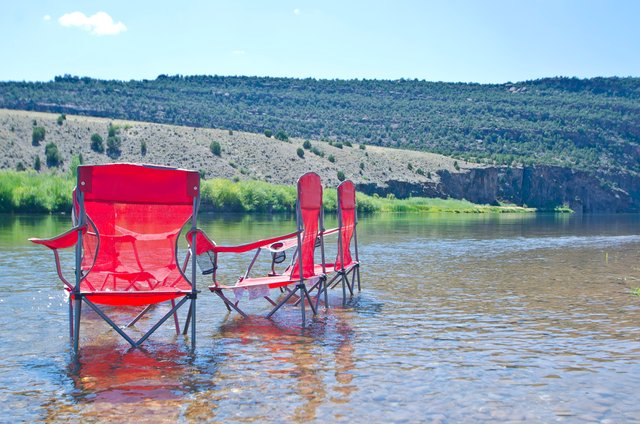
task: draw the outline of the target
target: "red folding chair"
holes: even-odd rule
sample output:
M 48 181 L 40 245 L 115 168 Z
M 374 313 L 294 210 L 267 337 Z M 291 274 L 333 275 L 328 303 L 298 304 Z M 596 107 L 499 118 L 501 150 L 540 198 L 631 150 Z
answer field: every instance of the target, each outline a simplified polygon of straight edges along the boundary
M 338 251 L 335 263 L 331 264 L 325 264 L 324 267 L 327 273 L 335 273 L 324 288 L 334 288 L 342 281 L 343 302 L 346 301 L 346 290 L 348 289 L 352 297 L 356 280 L 359 292 L 361 290 L 360 277 L 360 265 L 358 252 L 357 235 L 357 217 L 355 187 L 354 183 L 350 180 L 346 180 L 339 185 L 337 189 L 338 209 L 338 228 L 325 231 L 323 235 L 328 235 L 338 231 Z M 354 254 L 352 256 L 351 247 L 351 243 L 353 239 Z M 324 289 L 320 288 L 321 293 Z
M 199 173 L 180 169 L 134 164 L 110 164 L 78 167 L 77 187 L 74 191 L 74 221 L 75 227 L 59 236 L 49 239 L 30 239 L 33 243 L 41 244 L 53 250 L 58 274 L 69 294 L 70 332 L 74 353 L 78 352 L 82 302 L 90 307 L 133 347 L 139 346 L 173 314 L 177 333 L 180 333 L 176 311 L 190 299 L 190 306 L 184 330 L 185 335 L 191 322 L 191 346 L 195 349 L 196 279 L 196 263 L 192 260 L 191 281 L 185 274 L 190 257 L 188 251 L 181 267 L 178 261 L 178 241 L 181 230 L 190 221 L 191 231 L 195 230 L 199 203 Z M 171 309 L 148 331 L 136 342 L 108 317 L 98 305 L 128 306 L 148 306 L 128 325 L 133 325 L 152 305 L 171 301 Z M 69 248 L 75 246 L 75 284 L 70 283 L 64 276 L 60 264 L 58 249 Z M 197 248 L 195 237 L 191 244 Z
M 204 274 L 212 274 L 213 284 L 209 289 L 221 298 L 229 311 L 233 310 L 246 317 L 246 313 L 238 306 L 240 298 L 247 292 L 250 298 L 263 297 L 274 307 L 267 315 L 268 319 L 294 296 L 298 292 L 301 306 L 302 322 L 305 326 L 305 300 L 309 303 L 314 315 L 317 313 L 317 299 L 315 307 L 309 292 L 324 285 L 326 277 L 323 267 L 316 267 L 314 259 L 315 249 L 318 244 L 321 251 L 322 263 L 324 263 L 324 246 L 322 237 L 318 237 L 323 230 L 322 186 L 319 175 L 313 173 L 306 173 L 297 182 L 298 196 L 296 208 L 297 231 L 290 234 L 237 246 L 218 246 L 200 230 L 196 230 L 197 249 L 195 249 L 199 264 Z M 256 250 L 256 252 L 246 272 L 238 280 L 234 286 L 224 285 L 217 282 L 216 276 L 219 252 L 243 253 Z M 296 245 L 296 252 L 291 265 L 282 273 L 272 272 L 269 276 L 251 278 L 250 273 L 261 252 L 270 251 L 275 254 L 272 259 L 272 264 L 277 261 L 277 253 Z M 270 289 L 280 288 L 286 294 L 282 300 L 277 302 L 270 297 Z M 235 292 L 236 302 L 232 301 L 224 294 L 229 291 Z M 193 233 L 187 233 L 188 240 L 193 240 Z M 295 284 L 293 290 L 288 287 Z M 308 282 L 312 287 L 307 287 Z

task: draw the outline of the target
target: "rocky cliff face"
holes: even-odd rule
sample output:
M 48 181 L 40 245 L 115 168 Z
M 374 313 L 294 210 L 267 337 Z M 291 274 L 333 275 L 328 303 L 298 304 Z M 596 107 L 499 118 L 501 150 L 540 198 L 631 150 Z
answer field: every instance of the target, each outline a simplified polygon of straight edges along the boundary
M 596 174 L 559 167 L 544 166 L 532 167 L 491 167 L 464 169 L 459 172 L 438 171 L 439 182 L 413 183 L 391 180 L 384 186 L 373 184 L 359 184 L 358 189 L 366 193 L 384 196 L 392 192 L 398 199 L 411 196 L 448 197 L 468 200 L 476 203 L 493 204 L 502 201 L 544 209 L 552 209 L 558 206 L 567 205 L 577 212 L 640 212 L 640 177 L 626 173 L 614 174 Z

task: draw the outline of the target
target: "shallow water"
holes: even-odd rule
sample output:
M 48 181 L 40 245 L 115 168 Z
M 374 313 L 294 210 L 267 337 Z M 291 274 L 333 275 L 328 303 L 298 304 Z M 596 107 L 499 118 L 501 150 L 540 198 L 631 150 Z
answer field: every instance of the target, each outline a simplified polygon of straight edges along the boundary
M 199 279 L 197 346 L 195 354 L 189 353 L 189 338 L 176 335 L 169 320 L 141 349 L 133 350 L 91 312 L 84 308 L 79 367 L 70 358 L 65 296 L 58 283 L 51 252 L 25 241 L 30 236 L 51 236 L 68 228 L 67 216 L 0 217 L 0 356 L 0 421 L 82 421 L 133 420 L 141 422 L 173 421 L 250 422 L 314 421 L 387 422 L 639 422 L 640 408 L 636 395 L 640 389 L 640 298 L 630 292 L 640 285 L 640 216 L 449 215 L 382 215 L 361 218 L 360 232 L 363 290 L 342 307 L 341 290 L 332 290 L 329 307 L 301 329 L 298 308 L 286 307 L 270 321 L 256 316 L 269 310 L 265 301 L 253 300 L 248 310 L 257 315 L 247 320 L 226 313 L 224 306 L 206 290 L 207 280 Z M 220 244 L 238 243 L 294 230 L 290 217 L 215 217 L 204 215 L 201 226 Z M 223 257 L 221 273 L 228 283 L 251 257 Z M 138 311 L 108 311 L 117 322 L 124 323 Z M 159 317 L 167 308 L 159 307 L 150 317 Z M 143 328 L 152 321 L 144 318 L 137 328 Z M 72 256 L 67 253 L 62 259 L 71 266 Z M 335 253 L 334 240 L 328 242 L 328 250 Z

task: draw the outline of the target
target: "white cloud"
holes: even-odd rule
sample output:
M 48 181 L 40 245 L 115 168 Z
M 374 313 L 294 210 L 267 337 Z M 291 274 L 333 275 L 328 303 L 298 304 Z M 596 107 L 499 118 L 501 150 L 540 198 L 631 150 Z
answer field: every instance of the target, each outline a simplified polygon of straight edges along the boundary
M 300 9 L 297 8 L 293 10 L 293 14 L 296 15 L 300 15 L 301 13 Z
M 49 21 L 51 20 L 51 16 L 49 15 L 45 15 L 44 17 L 43 15 L 43 20 L 45 21 Z
M 58 19 L 58 22 L 65 27 L 78 27 L 95 35 L 116 35 L 127 30 L 127 28 L 123 22 L 115 22 L 110 15 L 102 11 L 98 12 L 91 16 L 87 16 L 83 13 L 78 11 L 65 14 Z

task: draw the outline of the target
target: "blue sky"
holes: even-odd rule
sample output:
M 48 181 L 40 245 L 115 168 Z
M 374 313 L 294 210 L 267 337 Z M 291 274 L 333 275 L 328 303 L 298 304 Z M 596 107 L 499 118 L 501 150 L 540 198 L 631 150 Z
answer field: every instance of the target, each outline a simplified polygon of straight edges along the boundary
M 497 83 L 553 76 L 640 76 L 640 1 L 542 0 L 520 1 L 516 0 L 366 1 L 257 1 L 245 0 L 209 1 L 127 1 L 15 0 L 3 4 L 0 20 L 1 81 L 47 81 L 64 74 L 123 80 L 153 78 L 160 74 L 246 75 L 351 79 L 358 78 L 392 79 L 413 78 L 435 81 L 491 82 Z

